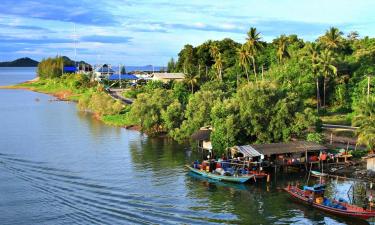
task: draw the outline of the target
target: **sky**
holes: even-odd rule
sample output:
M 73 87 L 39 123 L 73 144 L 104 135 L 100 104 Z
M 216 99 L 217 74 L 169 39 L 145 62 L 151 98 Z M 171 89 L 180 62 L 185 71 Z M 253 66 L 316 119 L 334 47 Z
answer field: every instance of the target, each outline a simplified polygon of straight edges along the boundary
M 219 40 L 225 38 L 230 38 L 241 43 L 245 42 L 246 34 L 250 27 L 256 27 L 265 41 L 270 41 L 282 34 L 296 34 L 303 39 L 312 41 L 324 33 L 331 26 L 337 27 L 345 33 L 356 30 L 362 36 L 375 37 L 375 0 L 369 0 L 306 0 L 190 0 L 186 1 L 173 0 L 62 0 L 1 0 L 0 15 L 0 61 L 8 61 L 23 57 L 30 57 L 37 60 L 58 55 L 65 55 L 73 59 L 83 60 L 92 64 L 101 64 L 106 63 L 132 65 L 150 65 L 165 66 L 171 57 L 176 57 L 185 44 L 198 45 L 208 40 Z

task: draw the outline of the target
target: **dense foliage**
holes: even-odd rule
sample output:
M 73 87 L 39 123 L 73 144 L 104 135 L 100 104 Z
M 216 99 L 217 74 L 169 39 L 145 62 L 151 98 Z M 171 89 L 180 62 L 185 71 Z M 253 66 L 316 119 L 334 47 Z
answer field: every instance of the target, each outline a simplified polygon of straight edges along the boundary
M 185 45 L 178 55 L 178 60 L 171 59 L 168 65 L 168 72 L 185 72 L 185 92 L 178 99 L 174 93 L 170 95 L 163 108 L 159 108 L 165 116 L 154 117 L 161 132 L 166 132 L 175 139 L 184 140 L 200 127 L 209 125 L 213 127 L 212 139 L 215 150 L 236 144 L 255 142 L 268 142 L 287 141 L 292 138 L 307 138 L 312 141 L 320 142 L 324 139 L 320 133 L 307 133 L 313 126 L 319 131 L 320 122 L 319 117 L 327 118 L 331 116 L 343 119 L 345 123 L 356 115 L 368 114 L 358 111 L 355 106 L 360 104 L 359 108 L 365 104 L 362 99 L 368 95 L 375 96 L 371 90 L 375 84 L 374 78 L 367 80 L 367 76 L 375 72 L 375 39 L 367 37 L 362 38 L 354 31 L 346 36 L 336 28 L 332 27 L 313 42 L 306 42 L 295 35 L 281 35 L 269 43 L 264 41 L 260 32 L 256 28 L 251 28 L 244 43 L 238 43 L 228 38 L 218 41 L 210 40 L 198 46 Z M 362 125 L 358 133 L 361 143 L 373 147 L 373 130 L 368 129 L 374 125 Z M 157 95 L 149 94 L 147 102 L 159 101 Z M 161 87 L 173 93 L 176 91 L 172 87 Z M 141 102 L 137 101 L 133 107 L 140 107 Z M 355 124 L 361 123 L 356 119 Z
M 124 96 L 136 99 L 131 107 L 124 109 L 121 104 L 111 99 L 102 92 L 93 89 L 80 97 L 79 106 L 94 111 L 113 124 L 130 121 L 141 126 L 142 130 L 152 135 L 164 133 L 176 140 L 183 141 L 189 138 L 193 132 L 204 126 L 212 126 L 213 130 L 211 137 L 215 150 L 223 150 L 227 147 L 238 144 L 287 141 L 293 138 L 301 138 L 321 143 L 324 138 L 320 131 L 321 118 L 342 121 L 359 126 L 358 133 L 359 142 L 373 149 L 375 140 L 374 133 L 374 94 L 375 78 L 367 78 L 375 72 L 375 39 L 367 37 L 360 38 L 356 32 L 352 32 L 346 36 L 336 28 L 330 28 L 314 42 L 306 42 L 295 35 L 282 35 L 269 42 L 265 42 L 257 29 L 251 27 L 243 43 L 238 43 L 228 38 L 218 41 L 210 40 L 198 46 L 187 45 L 179 52 L 177 60 L 171 59 L 168 65 L 168 72 L 182 72 L 186 75 L 184 82 L 173 82 L 165 83 L 149 81 L 146 85 L 136 87 L 124 92 Z M 49 79 L 60 76 L 62 58 L 45 59 L 39 64 L 38 73 L 41 78 Z M 74 85 L 80 85 L 75 81 Z

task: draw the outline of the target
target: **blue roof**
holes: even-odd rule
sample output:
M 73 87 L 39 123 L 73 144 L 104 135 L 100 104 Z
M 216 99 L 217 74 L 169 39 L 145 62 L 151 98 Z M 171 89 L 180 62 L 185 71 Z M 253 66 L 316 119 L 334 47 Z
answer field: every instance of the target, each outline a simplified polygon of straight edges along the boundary
M 132 74 L 124 74 L 120 75 L 118 74 L 114 74 L 109 76 L 109 80 L 135 80 L 139 79 L 138 77 Z
M 76 72 L 77 68 L 74 66 L 64 66 L 63 71 L 66 72 Z

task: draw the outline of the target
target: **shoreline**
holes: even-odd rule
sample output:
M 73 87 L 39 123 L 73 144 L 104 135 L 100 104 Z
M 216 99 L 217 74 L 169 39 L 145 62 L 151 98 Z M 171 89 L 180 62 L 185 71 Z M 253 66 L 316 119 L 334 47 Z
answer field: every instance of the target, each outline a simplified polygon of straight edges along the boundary
M 48 95 L 52 96 L 56 98 L 55 100 L 58 101 L 65 101 L 78 103 L 78 100 L 73 99 L 69 98 L 75 95 L 69 90 L 53 92 L 49 92 L 40 90 L 36 88 L 24 86 L 21 85 L 26 85 L 35 83 L 39 81 L 39 77 L 36 77 L 36 78 L 19 83 L 10 85 L 0 86 L 0 89 L 19 90 L 25 90 Z M 141 128 L 137 125 L 116 125 L 112 123 L 106 122 L 105 121 L 98 113 L 90 111 L 84 111 L 91 114 L 93 119 L 97 120 L 108 126 L 123 128 L 129 130 L 133 130 L 141 132 Z

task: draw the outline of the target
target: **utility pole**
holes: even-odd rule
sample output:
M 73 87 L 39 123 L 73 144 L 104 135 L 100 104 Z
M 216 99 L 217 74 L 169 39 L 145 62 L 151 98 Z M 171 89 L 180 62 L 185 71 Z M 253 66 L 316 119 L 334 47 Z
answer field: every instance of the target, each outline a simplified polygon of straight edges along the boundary
M 77 62 L 76 57 L 77 53 L 76 48 L 76 26 L 74 22 L 74 63 L 75 69 L 77 65 L 76 64 L 76 60 Z M 78 70 L 74 71 L 76 72 Z
M 122 68 L 120 63 L 119 65 L 119 76 L 120 88 L 122 88 L 121 77 L 121 70 Z

